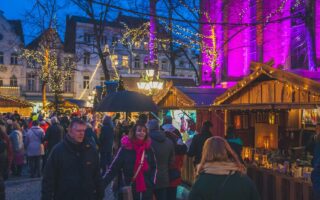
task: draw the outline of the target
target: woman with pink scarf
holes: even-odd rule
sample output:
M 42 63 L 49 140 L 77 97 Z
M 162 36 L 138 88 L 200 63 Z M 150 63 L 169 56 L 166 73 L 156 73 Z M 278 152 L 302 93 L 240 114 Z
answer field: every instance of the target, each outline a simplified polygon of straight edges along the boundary
M 154 153 L 151 147 L 151 141 L 148 135 L 146 125 L 137 123 L 132 129 L 129 134 L 129 136 L 124 136 L 121 140 L 121 147 L 118 152 L 105 175 L 104 180 L 107 185 L 115 178 L 115 176 L 119 175 L 118 180 L 119 178 L 120 187 L 130 185 L 132 185 L 132 191 L 134 200 L 152 200 L 153 188 L 156 181 L 156 165 Z M 121 193 L 119 193 L 119 199 L 123 199 Z

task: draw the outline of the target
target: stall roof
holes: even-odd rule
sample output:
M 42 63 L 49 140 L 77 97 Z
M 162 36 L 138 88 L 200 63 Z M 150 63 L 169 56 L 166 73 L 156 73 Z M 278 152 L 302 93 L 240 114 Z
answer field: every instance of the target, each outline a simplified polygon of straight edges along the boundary
M 71 103 L 71 104 L 75 104 L 76 105 L 80 108 L 85 108 L 86 106 L 86 101 L 84 100 L 69 98 L 71 99 L 67 99 L 64 101 L 67 101 Z
M 271 80 L 277 80 L 283 83 L 288 83 L 293 86 L 317 95 L 320 95 L 320 83 L 316 81 L 306 78 L 290 72 L 274 68 L 269 64 L 260 63 L 252 62 L 251 64 L 251 68 L 254 72 L 244 78 L 240 81 L 233 87 L 229 89 L 224 93 L 218 97 L 213 101 L 213 105 L 216 106 L 224 104 L 236 94 L 237 94 L 242 90 L 252 83 L 256 81 L 260 78 L 267 77 Z
M 196 103 L 194 104 L 198 107 L 204 106 L 208 106 L 219 96 L 224 93 L 227 89 L 223 88 L 210 88 L 192 87 L 176 87 Z
M 27 101 L 19 99 L 15 97 L 3 95 L 0 94 L 0 107 L 31 107 L 35 106 L 31 103 Z

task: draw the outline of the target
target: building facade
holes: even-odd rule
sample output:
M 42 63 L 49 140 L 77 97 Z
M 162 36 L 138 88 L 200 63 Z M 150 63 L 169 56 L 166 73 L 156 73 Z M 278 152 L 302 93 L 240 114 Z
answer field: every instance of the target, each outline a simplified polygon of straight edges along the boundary
M 0 72 L 0 94 L 5 95 L 9 95 L 17 97 L 20 97 L 25 89 L 25 82 L 26 80 L 24 67 L 22 62 L 18 55 L 19 55 L 20 49 L 24 47 L 24 38 L 22 28 L 21 21 L 17 20 L 9 20 L 4 17 L 2 12 L 0 10 Z
M 101 65 L 98 56 L 95 52 L 94 45 L 93 25 L 88 18 L 74 16 L 67 17 L 65 39 L 65 48 L 68 53 L 74 54 L 77 58 L 77 69 L 74 75 L 74 87 L 75 97 L 77 98 L 86 100 L 88 96 L 90 96 L 95 86 L 99 85 L 103 85 L 105 80 Z M 104 29 L 104 34 L 103 39 L 101 42 L 104 47 L 104 50 L 109 53 L 106 56 L 108 69 L 112 79 L 116 79 L 120 76 L 125 79 L 127 78 L 140 77 L 141 74 L 145 73 L 145 70 L 150 67 L 147 62 L 149 55 L 149 40 L 147 37 L 143 40 L 139 42 L 135 42 L 130 45 L 124 45 L 120 41 L 125 30 L 123 23 L 129 26 L 137 27 L 148 21 L 145 21 L 138 18 L 120 15 L 113 21 L 107 23 Z M 176 75 L 181 78 L 190 79 L 195 80 L 195 72 L 186 58 L 182 54 L 175 59 L 176 67 Z M 164 51 L 159 48 L 157 52 L 158 66 L 159 73 L 161 78 L 165 78 L 170 77 L 171 67 L 170 61 Z M 192 52 L 188 50 L 188 52 L 195 66 L 197 66 L 198 60 L 197 56 L 191 56 Z

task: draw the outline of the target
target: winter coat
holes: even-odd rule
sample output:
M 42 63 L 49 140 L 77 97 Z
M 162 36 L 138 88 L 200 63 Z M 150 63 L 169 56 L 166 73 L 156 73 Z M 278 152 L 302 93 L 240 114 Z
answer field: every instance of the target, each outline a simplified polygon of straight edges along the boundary
M 39 156 L 44 154 L 43 150 L 42 152 L 42 147 L 41 147 L 43 139 L 44 139 L 44 131 L 38 126 L 32 126 L 28 131 L 26 137 L 26 144 L 27 148 L 26 151 L 28 156 Z
M 243 160 L 241 154 L 242 154 L 243 144 L 240 138 L 231 138 L 226 140 L 228 141 L 228 142 L 231 147 L 237 155 L 239 160 L 243 163 Z
M 312 166 L 315 167 L 316 162 L 319 158 L 320 160 L 320 141 L 317 141 L 316 136 L 317 135 L 313 135 L 308 142 L 307 147 L 306 145 L 306 150 L 310 152 L 313 157 L 312 162 Z
M 187 151 L 187 147 L 186 144 L 183 143 L 182 140 L 180 133 L 178 134 L 172 129 L 165 129 L 168 131 L 165 131 L 166 137 L 167 137 L 173 142 L 175 151 L 175 158 L 174 165 L 172 166 L 170 166 L 170 171 L 169 175 L 170 179 L 170 187 L 176 187 L 182 183 L 181 174 L 181 172 L 184 160 L 184 157 Z
M 96 149 L 97 147 L 98 144 L 99 146 L 99 142 L 97 136 L 92 127 L 87 127 L 85 131 L 85 137 Z
M 11 141 L 14 154 L 14 158 L 13 160 L 15 165 L 20 165 L 24 164 L 24 149 L 23 136 L 21 132 L 22 131 L 17 130 L 13 130 L 10 134 L 9 138 L 10 138 Z
M 151 145 L 154 151 L 156 159 L 157 167 L 157 179 L 155 188 L 158 189 L 169 187 L 170 182 L 169 177 L 169 168 L 174 165 L 174 146 L 172 142 L 165 135 L 165 133 L 159 130 L 151 130 L 149 133 L 152 142 Z
M 125 186 L 131 184 L 131 181 L 135 173 L 134 168 L 136 157 L 136 153 L 132 146 L 133 145 L 128 145 L 129 142 L 122 139 L 120 144 L 122 145 L 111 164 L 104 178 L 104 183 L 107 185 L 118 175 L 120 174 L 119 178 L 119 182 L 120 187 Z M 152 199 L 152 191 L 154 187 L 156 180 L 156 172 L 157 174 L 156 165 L 156 161 L 154 152 L 151 147 L 145 151 L 145 158 L 148 162 L 149 168 L 144 174 L 144 178 L 146 185 L 147 191 L 142 194 L 142 200 L 148 200 Z M 135 187 L 136 183 L 132 183 L 134 199 L 136 200 L 140 199 L 140 193 L 136 193 Z M 127 138 L 126 136 L 123 138 Z
M 65 133 L 64 134 L 64 129 L 60 124 L 56 123 L 55 123 L 48 128 L 44 138 L 44 140 L 48 142 L 47 145 L 47 150 L 48 154 L 49 154 L 55 145 L 61 141 L 62 141 Z
M 8 169 L 7 160 L 8 160 L 7 156 L 7 146 L 5 142 L 5 141 L 0 139 L 0 199 L 5 199 L 5 188 L 4 179 L 3 175 L 6 174 L 6 173 Z
M 57 144 L 53 149 L 47 161 L 44 171 L 42 183 L 42 200 L 99 200 L 103 198 L 104 194 L 104 190 L 99 169 L 99 159 L 98 154 L 94 147 L 86 140 L 82 143 L 77 145 L 71 142 L 69 138 L 65 137 L 63 141 Z
M 11 141 L 12 145 L 12 146 L 14 153 L 18 153 L 23 152 L 24 145 L 23 142 L 23 136 L 21 132 L 22 131 L 17 130 L 13 130 L 10 134 L 9 137 Z
M 312 185 L 314 197 L 314 199 L 320 199 L 320 159 L 318 159 L 318 160 L 314 162 L 314 166 L 313 170 L 311 174 Z
M 205 171 L 200 174 L 192 187 L 191 191 L 189 195 L 189 200 L 250 200 L 260 200 L 259 194 L 254 184 L 249 177 L 245 175 L 238 172 L 233 171 L 230 173 L 226 168 L 222 166 L 213 170 Z
M 99 140 L 100 146 L 100 152 L 112 152 L 113 143 L 114 137 L 114 131 L 113 127 L 105 125 L 103 125 L 101 129 L 101 132 Z
M 195 166 L 200 163 L 202 154 L 202 149 L 205 142 L 208 138 L 212 136 L 210 132 L 202 132 L 202 133 L 195 135 L 192 140 L 188 153 L 188 156 L 191 157 L 195 157 L 194 160 L 194 164 Z

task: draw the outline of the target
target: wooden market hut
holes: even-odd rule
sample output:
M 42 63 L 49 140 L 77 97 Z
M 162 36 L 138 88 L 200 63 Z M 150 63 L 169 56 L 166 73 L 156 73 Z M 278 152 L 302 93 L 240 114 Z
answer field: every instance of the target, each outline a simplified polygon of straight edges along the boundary
M 14 113 L 12 112 L 16 111 L 22 116 L 30 116 L 30 115 L 32 111 L 33 104 L 28 102 L 29 101 L 22 100 L 15 97 L 5 95 L 1 95 L 0 93 L 0 113 L 5 113 L 9 112 Z
M 225 127 L 224 122 L 224 115 L 223 111 L 211 109 L 210 107 L 215 98 L 220 95 L 227 90 L 223 88 L 209 88 L 193 87 L 173 86 L 172 82 L 168 82 L 165 88 L 156 94 L 153 99 L 158 106 L 163 110 L 169 109 L 192 110 L 196 110 L 197 114 L 196 125 L 198 131 L 200 131 L 202 123 L 207 120 L 209 120 L 214 124 L 216 132 L 215 131 L 214 135 L 223 135 Z
M 303 109 L 312 109 L 317 108 L 320 103 L 320 83 L 297 75 L 289 72 L 273 68 L 269 65 L 260 63 L 252 63 L 251 68 L 253 72 L 224 93 L 215 100 L 212 108 L 218 110 L 225 110 L 225 115 L 226 123 L 234 127 L 239 135 L 243 138 L 245 145 L 256 147 L 263 145 L 262 137 L 267 138 L 269 133 L 262 131 L 273 129 L 275 134 L 269 138 L 271 148 L 278 148 L 278 139 L 287 131 L 298 131 L 302 129 L 302 113 Z M 300 140 L 296 139 L 297 145 L 302 145 L 301 137 Z M 296 134 L 295 138 L 300 138 Z
M 233 126 L 236 133 L 244 140 L 244 146 L 267 149 L 275 149 L 287 147 L 295 147 L 302 146 L 306 141 L 303 132 L 307 126 L 303 122 L 303 111 L 310 109 L 317 109 L 320 104 L 320 83 L 318 82 L 283 70 L 272 68 L 271 65 L 259 63 L 252 63 L 251 68 L 253 72 L 216 99 L 211 108 L 218 110 L 224 110 L 226 123 Z M 312 199 L 312 193 L 311 182 L 300 178 L 295 178 L 266 169 L 253 167 L 248 169 L 248 174 L 254 181 L 260 193 L 263 200 L 268 200 L 272 199 L 279 200 L 287 199 L 294 200 L 300 199 L 307 200 Z M 283 146 L 284 143 L 290 144 Z

